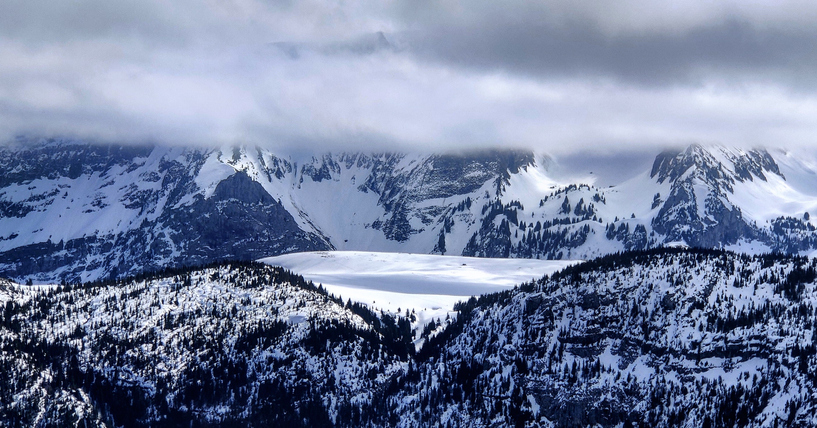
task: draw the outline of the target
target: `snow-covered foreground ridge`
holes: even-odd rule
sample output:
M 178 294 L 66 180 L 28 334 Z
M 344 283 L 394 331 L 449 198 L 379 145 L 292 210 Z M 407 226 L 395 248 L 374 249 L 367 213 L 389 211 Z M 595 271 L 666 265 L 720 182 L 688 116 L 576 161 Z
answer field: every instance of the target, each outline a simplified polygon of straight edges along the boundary
M 0 283 L 0 307 L 4 308 L 0 322 L 0 426 L 188 426 L 203 423 L 221 425 L 251 421 L 250 426 L 297 426 L 310 418 L 319 423 L 345 416 L 354 408 L 371 405 L 380 387 L 404 367 L 407 356 L 415 350 L 409 338 L 401 335 L 409 330 L 408 321 L 377 314 L 357 306 L 346 306 L 302 278 L 281 269 L 255 263 L 227 263 L 204 268 L 170 271 L 115 283 L 91 283 L 80 286 L 23 286 L 7 282 Z M 309 415 L 312 405 L 320 412 L 319 419 Z
M 433 397 L 464 384 L 465 406 L 452 399 L 437 414 L 444 418 L 478 424 L 562 426 L 731 426 L 815 426 L 817 422 L 817 378 L 813 369 L 817 361 L 815 327 L 817 323 L 817 259 L 776 256 L 749 256 L 710 250 L 665 249 L 608 256 L 571 267 L 514 291 L 485 296 L 458 307 L 458 321 L 424 347 L 421 353 L 443 363 L 428 372 L 441 385 L 419 395 Z M 473 413 L 458 411 L 460 407 L 479 410 Z
M 676 248 L 616 254 L 572 266 L 520 287 L 471 299 L 457 306 L 458 315 L 415 353 L 409 320 L 334 299 L 321 288 L 285 270 L 258 263 L 230 263 L 166 272 L 118 282 L 65 286 L 24 286 L 0 281 L 0 426 L 189 426 L 194 425 L 435 427 L 508 426 L 694 427 L 709 426 L 815 426 L 817 410 L 817 350 L 814 333 L 817 322 L 817 260 L 800 257 L 741 255 L 727 252 Z
M 697 247 L 733 249 L 750 253 L 775 251 L 806 255 L 817 249 L 817 217 L 817 154 L 695 146 L 663 153 L 622 170 L 610 166 L 616 161 L 599 156 L 582 159 L 556 159 L 530 151 L 504 150 L 451 154 L 350 153 L 292 156 L 257 147 L 228 147 L 220 149 L 91 145 L 75 142 L 45 141 L 0 147 L 0 276 L 38 283 L 87 281 L 223 260 L 252 260 L 294 252 L 329 250 L 392 252 L 543 259 L 589 259 L 612 252 L 652 248 L 678 241 Z

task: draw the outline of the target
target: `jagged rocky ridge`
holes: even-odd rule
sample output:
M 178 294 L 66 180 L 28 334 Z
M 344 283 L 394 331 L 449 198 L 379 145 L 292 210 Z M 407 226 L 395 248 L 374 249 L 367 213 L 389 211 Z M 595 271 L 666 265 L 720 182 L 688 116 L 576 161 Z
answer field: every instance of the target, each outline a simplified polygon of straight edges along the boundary
M 287 271 L 256 264 L 230 263 L 115 282 L 67 286 L 22 286 L 6 282 L 0 284 L 0 425 L 70 426 L 199 426 L 237 424 L 244 426 L 597 426 L 608 427 L 815 426 L 815 327 L 817 261 L 789 256 L 750 256 L 714 250 L 663 249 L 611 255 L 579 265 L 514 290 L 473 299 L 458 306 L 459 314 L 443 331 L 437 330 L 418 354 L 414 354 L 408 320 L 339 301 Z
M 226 148 L 222 149 L 100 146 L 68 141 L 22 142 L 0 150 L 0 275 L 21 281 L 72 282 L 121 277 L 143 272 L 228 259 L 250 260 L 289 252 L 331 249 L 450 254 L 486 257 L 563 258 L 591 258 L 619 251 L 651 248 L 673 242 L 704 248 L 724 248 L 753 253 L 775 251 L 805 255 L 817 249 L 817 232 L 807 210 L 817 209 L 816 180 L 810 167 L 762 150 L 738 150 L 696 147 L 658 154 L 651 169 L 613 187 L 599 187 L 590 182 L 563 182 L 551 177 L 548 158 L 534 153 L 508 150 L 442 155 L 341 153 L 311 157 L 281 156 L 261 148 Z M 790 180 L 779 165 L 782 158 L 789 173 L 805 179 Z

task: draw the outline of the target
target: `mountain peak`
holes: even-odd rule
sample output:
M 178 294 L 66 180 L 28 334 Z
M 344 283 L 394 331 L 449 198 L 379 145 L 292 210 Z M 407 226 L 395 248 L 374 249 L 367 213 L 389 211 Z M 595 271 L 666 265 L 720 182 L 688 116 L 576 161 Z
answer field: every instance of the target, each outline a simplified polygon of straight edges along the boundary
M 755 177 L 766 182 L 768 173 L 776 174 L 784 178 L 772 156 L 764 149 L 754 149 L 748 150 L 719 146 L 705 147 L 699 144 L 692 144 L 682 151 L 674 150 L 668 150 L 661 153 L 656 157 L 650 174 L 650 178 L 657 178 L 658 183 L 663 183 L 668 180 L 674 182 L 684 178 L 697 178 L 709 184 L 726 187 L 731 193 L 731 185 L 736 182 L 754 181 Z

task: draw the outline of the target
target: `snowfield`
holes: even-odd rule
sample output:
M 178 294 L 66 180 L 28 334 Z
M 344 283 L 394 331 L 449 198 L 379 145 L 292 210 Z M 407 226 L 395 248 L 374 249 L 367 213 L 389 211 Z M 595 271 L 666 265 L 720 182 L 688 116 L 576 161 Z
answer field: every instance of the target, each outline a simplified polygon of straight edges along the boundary
M 509 289 L 521 283 L 537 279 L 579 262 L 566 260 L 494 259 L 438 255 L 349 251 L 295 253 L 262 259 L 263 263 L 284 267 L 323 287 L 331 294 L 390 312 L 415 310 L 420 326 L 436 318 L 444 319 L 452 310 L 455 303 L 484 294 Z

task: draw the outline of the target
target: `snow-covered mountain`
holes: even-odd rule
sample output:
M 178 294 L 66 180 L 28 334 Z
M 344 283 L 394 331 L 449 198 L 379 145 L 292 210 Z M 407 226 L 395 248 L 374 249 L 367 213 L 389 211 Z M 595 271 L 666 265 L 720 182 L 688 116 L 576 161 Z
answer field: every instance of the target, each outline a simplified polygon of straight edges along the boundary
M 817 382 L 813 368 L 817 361 L 814 340 L 817 264 L 814 258 L 775 256 L 749 256 L 712 250 L 662 249 L 608 256 L 569 268 L 513 291 L 484 296 L 459 306 L 457 321 L 431 340 L 417 356 L 424 363 L 412 381 L 405 382 L 402 397 L 393 401 L 403 425 L 504 426 L 567 426 L 734 427 L 815 426 Z M 417 403 L 430 403 L 431 412 L 415 412 Z
M 248 147 L 213 149 L 168 147 L 100 146 L 68 141 L 16 142 L 0 150 L 0 276 L 37 282 L 84 281 L 228 259 L 252 260 L 296 251 L 343 250 L 431 253 L 485 257 L 585 259 L 624 250 L 643 249 L 679 242 L 692 246 L 733 249 L 753 253 L 773 251 L 807 254 L 817 249 L 817 236 L 809 212 L 817 212 L 817 155 L 693 146 L 684 150 L 661 153 L 641 169 L 602 175 L 604 159 L 587 162 L 567 175 L 557 159 L 533 152 L 508 150 L 453 154 L 340 153 L 311 156 L 281 155 L 266 149 Z
M 573 266 L 518 288 L 476 298 L 457 306 L 458 315 L 422 332 L 428 341 L 418 353 L 414 351 L 411 314 L 399 317 L 343 301 L 288 271 L 256 263 L 227 263 L 148 275 L 126 281 L 59 286 L 26 286 L 0 281 L 0 426 L 286 426 L 469 427 L 473 426 L 610 427 L 814 426 L 817 352 L 814 342 L 817 266 L 814 259 L 778 255 L 750 256 L 714 250 L 663 249 L 612 255 Z
M 0 287 L 0 426 L 127 426 L 327 426 L 333 421 L 342 421 L 349 427 L 361 411 L 371 412 L 380 395 L 414 352 L 408 319 L 373 312 L 361 306 L 345 304 L 309 282 L 282 269 L 254 263 L 231 263 L 196 269 L 169 271 L 120 283 L 98 283 L 73 286 L 22 286 L 2 281 Z

